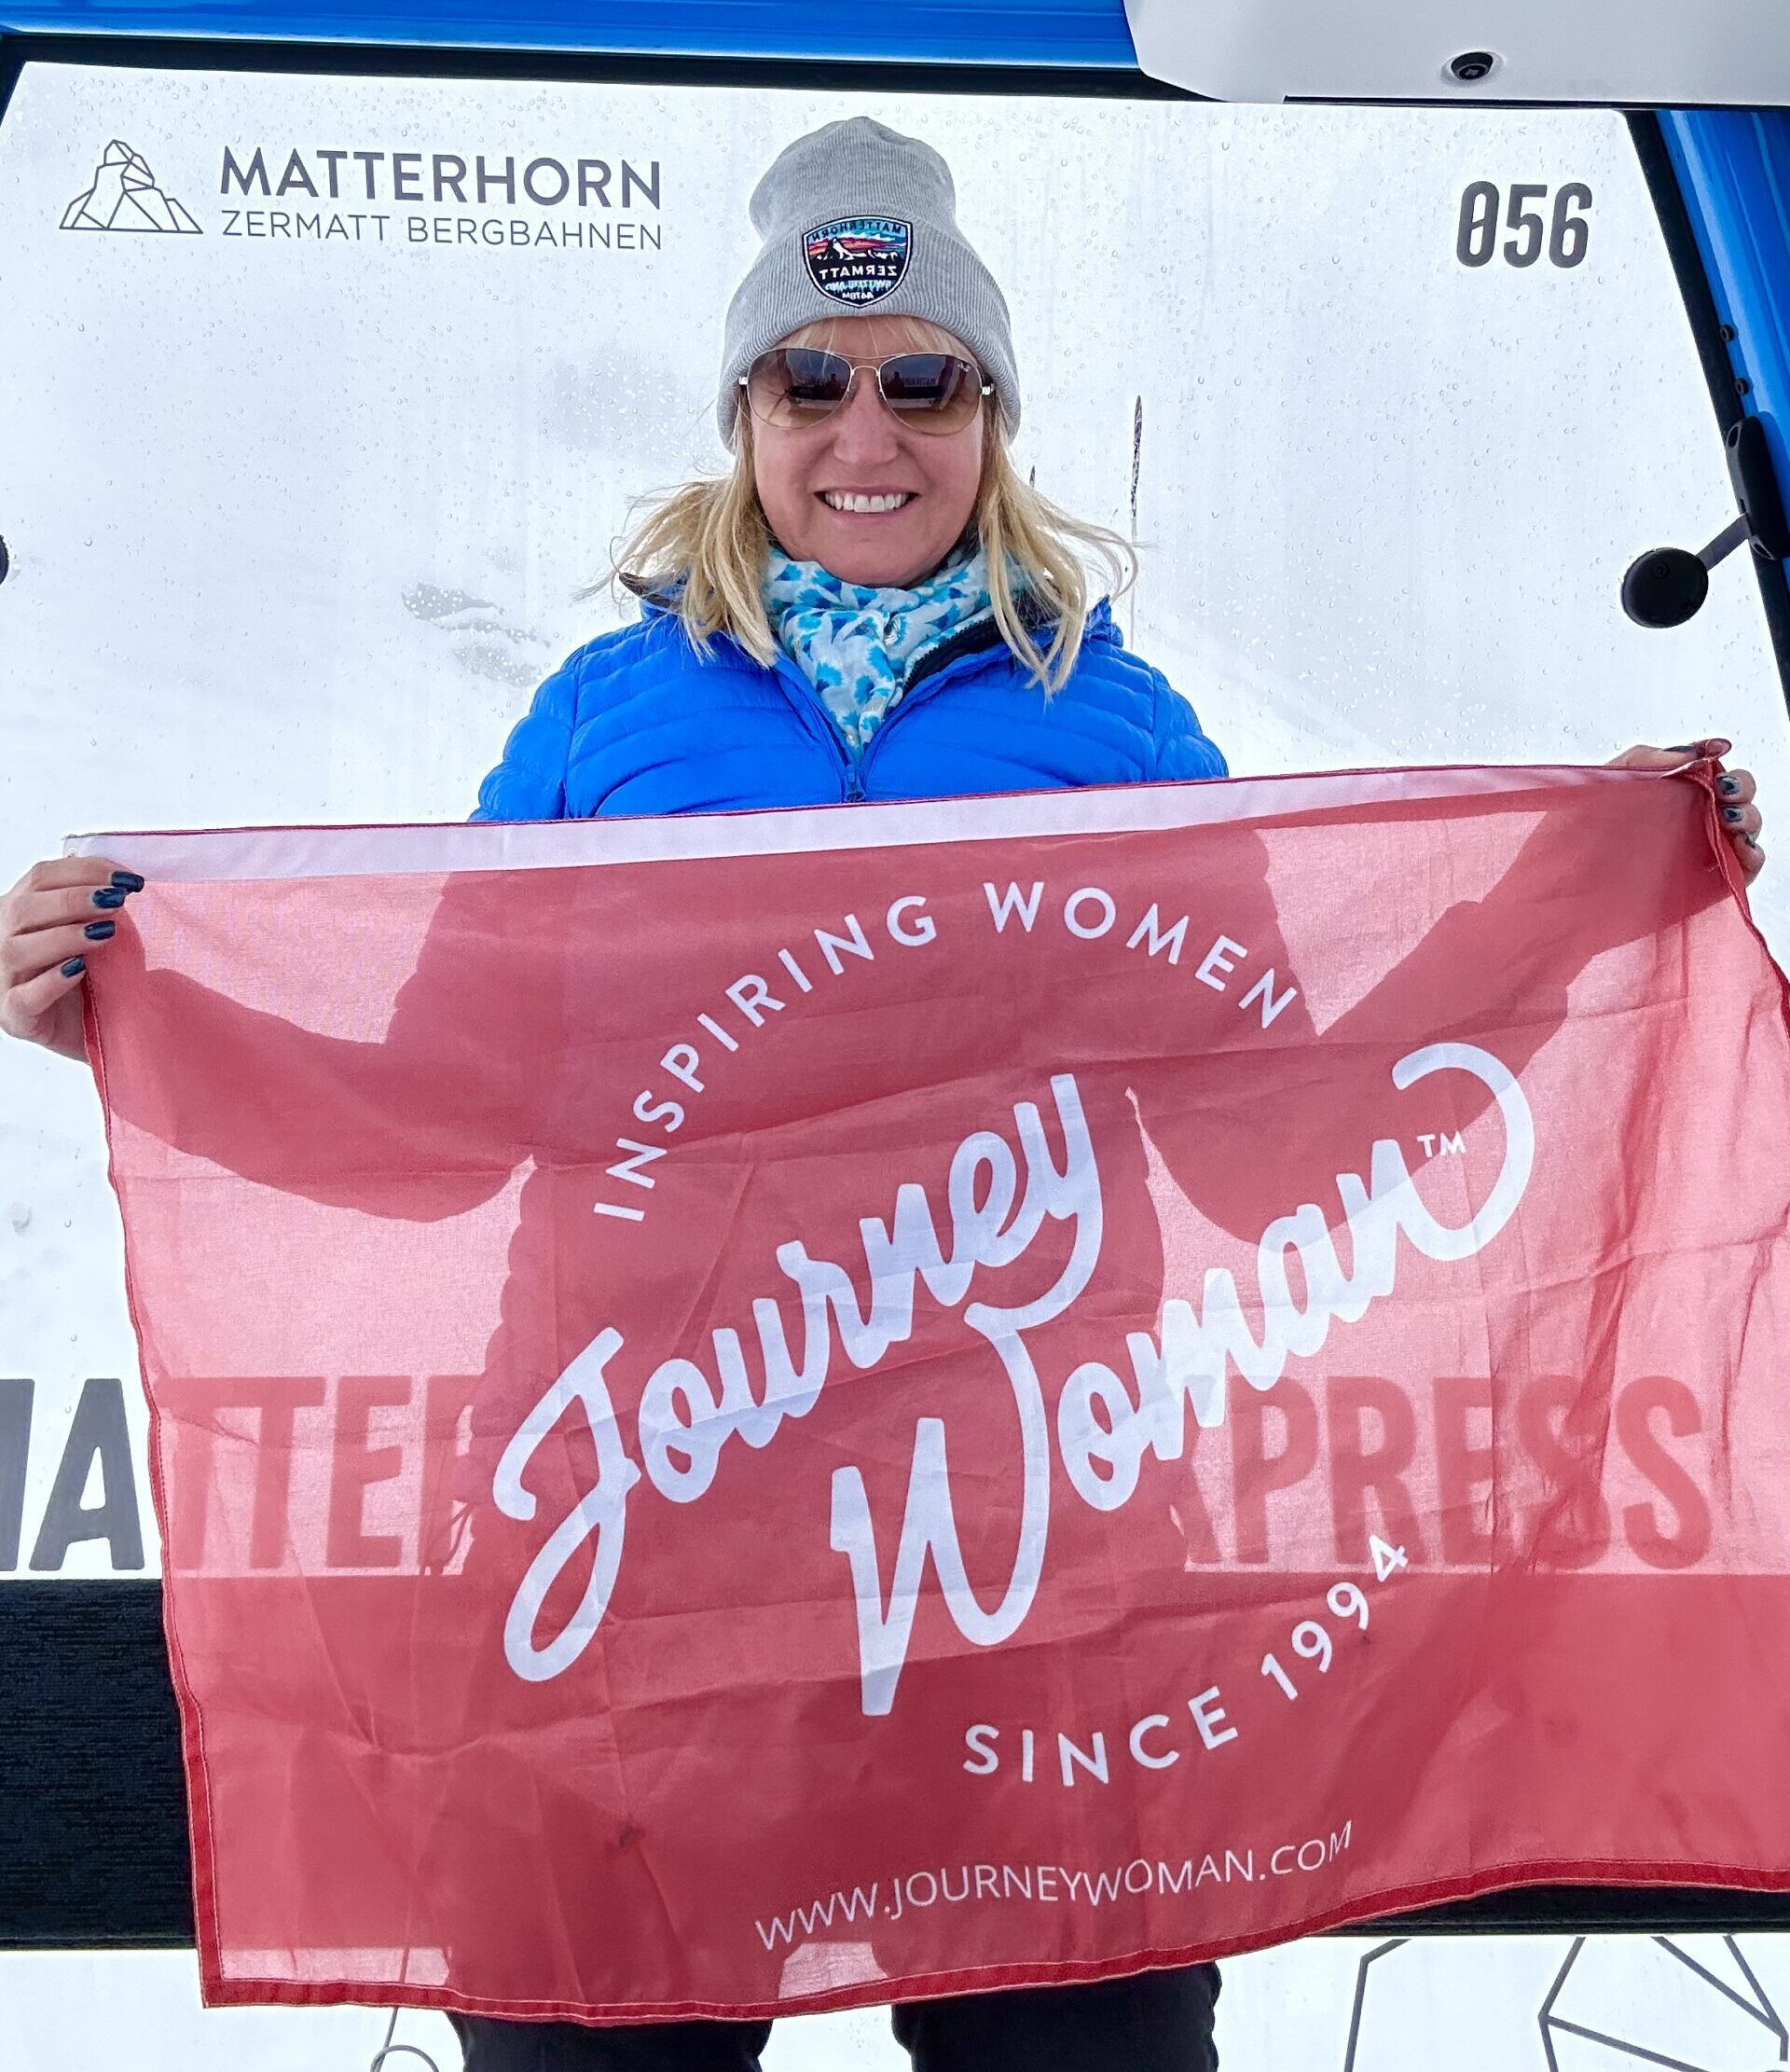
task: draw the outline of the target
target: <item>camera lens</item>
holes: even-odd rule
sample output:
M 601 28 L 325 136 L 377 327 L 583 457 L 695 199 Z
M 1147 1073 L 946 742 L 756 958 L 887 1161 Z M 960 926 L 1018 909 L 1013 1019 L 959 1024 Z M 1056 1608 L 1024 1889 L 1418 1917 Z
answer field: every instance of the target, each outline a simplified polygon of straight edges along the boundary
M 1494 69 L 1497 61 L 1494 53 L 1486 51 L 1468 51 L 1456 56 L 1451 62 L 1448 69 L 1452 76 L 1462 83 L 1473 83 L 1484 78 Z

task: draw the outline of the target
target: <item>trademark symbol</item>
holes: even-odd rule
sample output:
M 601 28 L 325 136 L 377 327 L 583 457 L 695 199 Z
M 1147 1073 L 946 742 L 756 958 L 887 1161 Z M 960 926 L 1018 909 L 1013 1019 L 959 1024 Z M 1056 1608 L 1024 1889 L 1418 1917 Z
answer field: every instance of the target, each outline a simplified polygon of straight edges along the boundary
M 1425 1158 L 1429 1159 L 1439 1155 L 1465 1155 L 1465 1143 L 1461 1133 L 1457 1132 L 1420 1133 L 1416 1140 L 1422 1148 Z

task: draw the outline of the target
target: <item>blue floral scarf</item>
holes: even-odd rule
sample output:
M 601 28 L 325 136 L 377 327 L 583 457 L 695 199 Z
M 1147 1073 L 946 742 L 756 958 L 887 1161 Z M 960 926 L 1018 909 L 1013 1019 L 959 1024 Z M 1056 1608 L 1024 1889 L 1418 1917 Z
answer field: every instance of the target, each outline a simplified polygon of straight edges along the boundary
M 985 558 L 981 549 L 961 549 L 914 589 L 861 586 L 843 581 L 814 561 L 793 561 L 774 545 L 763 592 L 769 620 L 779 643 L 816 689 L 838 728 L 849 755 L 856 761 L 903 692 L 916 664 L 941 643 L 990 613 Z

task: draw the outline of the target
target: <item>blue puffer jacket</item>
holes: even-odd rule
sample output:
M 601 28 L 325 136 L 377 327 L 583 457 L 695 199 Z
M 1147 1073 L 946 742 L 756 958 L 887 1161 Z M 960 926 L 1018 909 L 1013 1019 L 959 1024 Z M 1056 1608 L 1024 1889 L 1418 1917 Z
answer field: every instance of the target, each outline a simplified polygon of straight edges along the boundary
M 929 654 L 856 766 L 816 692 L 787 657 L 767 670 L 723 636 L 705 660 L 691 646 L 675 615 L 647 603 L 639 622 L 588 642 L 542 684 L 480 792 L 475 820 L 521 821 L 809 806 L 861 799 L 888 801 L 1227 775 L 1225 759 L 1202 731 L 1192 709 L 1158 672 L 1125 650 L 1104 601 L 1091 615 L 1082 650 L 1067 684 L 1048 701 L 985 619 Z

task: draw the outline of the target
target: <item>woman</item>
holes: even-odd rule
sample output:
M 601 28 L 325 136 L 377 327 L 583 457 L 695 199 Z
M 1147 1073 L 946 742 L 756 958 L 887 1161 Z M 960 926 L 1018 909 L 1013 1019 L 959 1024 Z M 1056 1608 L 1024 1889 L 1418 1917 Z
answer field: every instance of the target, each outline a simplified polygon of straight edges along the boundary
M 759 185 L 751 213 L 765 242 L 729 309 L 718 420 L 737 462 L 729 477 L 674 493 L 622 550 L 623 580 L 645 601 L 637 624 L 588 645 L 544 686 L 480 794 L 480 818 L 514 819 L 776 806 L 1226 774 L 1224 760 L 1161 676 L 1123 651 L 1104 601 L 1090 608 L 1081 550 L 1106 558 L 1116 578 L 1123 544 L 1057 512 L 1017 477 L 1008 449 L 1021 409 L 1005 302 L 956 227 L 950 173 L 934 152 L 861 118 L 832 125 L 787 149 Z
M 1069 519 L 1026 486 L 1009 458 L 1020 401 L 1004 298 L 957 228 L 951 174 L 930 148 L 861 118 L 833 124 L 791 145 L 767 172 L 751 202 L 763 247 L 730 305 L 718 419 L 736 463 L 724 479 L 679 490 L 652 515 L 619 557 L 623 581 L 642 600 L 638 621 L 583 648 L 541 688 L 480 793 L 478 818 L 506 820 L 763 808 L 1225 775 L 1224 759 L 1164 678 L 1122 647 L 1106 601 L 1090 601 L 1084 554 L 1117 580 L 1128 557 L 1117 538 Z M 895 2032 L 923 2072 L 994 2072 L 1006 2066 L 1192 2072 L 1211 2065 L 1216 1968 L 1200 1965 L 1098 1984 L 971 1996 L 897 2008 Z M 83 960 L 115 933 L 115 911 L 142 880 L 89 859 L 40 865 L 0 905 L 1 1027 L 78 1057 Z M 610 2030 L 457 2017 L 471 2072 L 676 2071 L 755 2065 L 766 2025 L 695 2021 Z M 1740 770 L 1720 779 L 1724 815 L 1747 878 L 1762 864 L 1752 778 Z M 206 1042 L 215 1003 L 167 981 L 168 1028 Z M 1630 751 L 1623 763 L 1664 768 L 1726 742 Z M 189 1146 L 252 1168 L 241 1138 Z M 309 1167 L 323 1199 L 334 1195 L 313 1146 Z M 400 1005 L 385 1050 L 399 1048 Z

